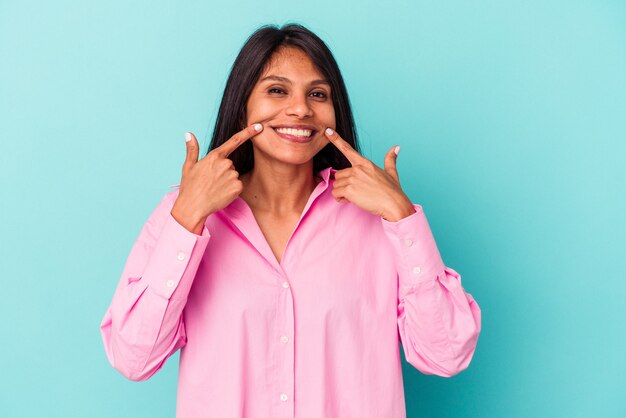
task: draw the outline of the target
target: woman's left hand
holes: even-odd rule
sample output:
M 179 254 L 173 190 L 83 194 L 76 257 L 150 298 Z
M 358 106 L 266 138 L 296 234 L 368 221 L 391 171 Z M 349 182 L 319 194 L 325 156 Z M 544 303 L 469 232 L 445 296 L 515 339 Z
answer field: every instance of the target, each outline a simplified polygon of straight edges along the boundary
M 388 221 L 394 222 L 412 214 L 415 210 L 411 201 L 401 188 L 396 167 L 397 155 L 394 151 L 395 147 L 391 148 L 384 157 L 384 170 L 360 154 L 347 142 L 340 137 L 335 131 L 329 136 L 325 129 L 325 135 L 351 163 L 352 167 L 339 170 L 335 173 L 335 179 L 332 194 L 339 203 L 348 201 L 371 213 L 381 217 Z

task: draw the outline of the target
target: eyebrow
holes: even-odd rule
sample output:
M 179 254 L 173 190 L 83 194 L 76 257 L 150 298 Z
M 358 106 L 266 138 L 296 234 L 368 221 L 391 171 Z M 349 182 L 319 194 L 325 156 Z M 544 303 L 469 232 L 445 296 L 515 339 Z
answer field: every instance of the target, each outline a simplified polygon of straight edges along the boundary
M 261 82 L 267 80 L 272 80 L 284 82 L 290 84 L 291 84 L 291 82 L 288 78 L 274 75 L 269 75 L 260 80 Z M 312 85 L 326 84 L 330 86 L 330 84 L 328 80 L 324 79 L 318 79 L 310 82 L 309 84 Z

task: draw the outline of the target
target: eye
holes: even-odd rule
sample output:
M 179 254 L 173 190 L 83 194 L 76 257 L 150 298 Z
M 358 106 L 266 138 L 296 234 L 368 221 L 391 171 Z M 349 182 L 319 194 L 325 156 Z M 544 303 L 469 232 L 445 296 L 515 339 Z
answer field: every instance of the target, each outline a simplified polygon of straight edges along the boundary
M 326 98 L 327 96 L 325 92 L 321 91 L 316 91 L 318 92 L 314 92 L 311 94 L 319 94 L 322 96 L 318 96 L 316 97 L 322 98 Z
M 310 93 L 317 96 L 314 96 L 314 97 L 322 99 L 326 99 L 327 98 L 327 94 L 325 92 L 321 91 L 317 91 L 317 92 Z M 270 94 L 276 91 L 277 92 L 284 93 L 286 92 L 282 89 L 273 87 L 275 88 L 272 88 L 268 89 L 268 93 L 270 93 Z

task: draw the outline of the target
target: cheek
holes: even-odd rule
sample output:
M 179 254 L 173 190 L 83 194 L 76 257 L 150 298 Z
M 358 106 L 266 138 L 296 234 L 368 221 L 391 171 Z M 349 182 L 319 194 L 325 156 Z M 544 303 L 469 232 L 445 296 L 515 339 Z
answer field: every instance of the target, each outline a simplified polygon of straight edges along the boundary
M 277 115 L 281 109 L 274 103 L 270 101 L 266 100 L 255 100 L 249 108 L 251 115 L 255 115 L 261 118 L 268 118 Z
M 336 120 L 334 108 L 331 106 L 328 110 L 327 108 L 324 114 L 324 119 L 323 119 L 327 126 L 334 128 L 336 127 Z
M 266 101 L 255 98 L 251 98 L 247 104 L 246 111 L 247 119 L 247 126 L 255 122 L 263 122 L 268 121 L 275 117 L 277 113 L 277 109 Z
M 258 146 L 263 146 L 269 142 L 273 138 L 275 134 L 272 130 L 272 129 L 266 126 L 265 126 L 263 131 L 260 133 L 251 138 L 251 141 L 255 147 Z

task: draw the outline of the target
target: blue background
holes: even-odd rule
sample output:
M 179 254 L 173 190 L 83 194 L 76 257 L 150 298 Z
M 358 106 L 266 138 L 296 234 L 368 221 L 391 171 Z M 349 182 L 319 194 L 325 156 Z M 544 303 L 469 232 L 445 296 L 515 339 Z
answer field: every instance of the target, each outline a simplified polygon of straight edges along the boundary
M 5 1 L 0 2 L 0 175 L 1 197 L 0 417 L 174 417 L 178 353 L 146 383 L 130 382 L 109 367 L 98 329 L 136 235 L 170 184 L 178 183 L 185 152 L 184 131 L 196 132 L 204 156 L 230 66 L 246 38 L 262 23 L 303 23 L 325 40 L 335 55 L 347 83 L 365 155 L 381 167 L 386 150 L 401 144 L 398 166 L 402 186 L 412 200 L 423 205 L 445 263 L 461 273 L 464 288 L 476 298 L 483 312 L 483 328 L 471 367 L 450 379 L 425 375 L 403 362 L 408 417 L 626 417 L 625 256 L 626 168 L 626 4 L 622 1 L 566 1 L 314 2 L 169 2 Z

